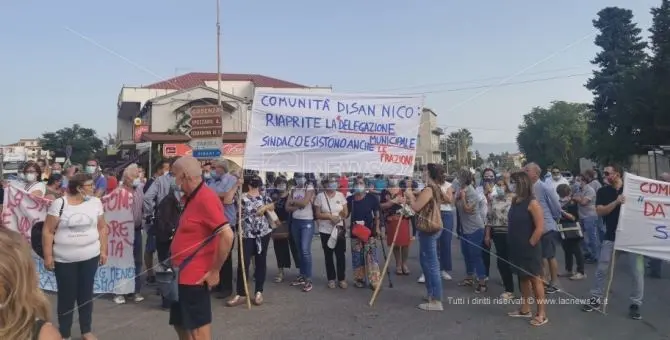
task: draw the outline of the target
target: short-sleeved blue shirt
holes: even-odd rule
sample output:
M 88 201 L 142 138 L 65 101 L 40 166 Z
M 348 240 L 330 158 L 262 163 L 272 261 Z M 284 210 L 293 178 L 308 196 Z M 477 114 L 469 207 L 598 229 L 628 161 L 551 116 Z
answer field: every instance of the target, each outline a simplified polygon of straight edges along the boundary
M 212 178 L 208 180 L 207 185 L 211 188 L 218 194 L 224 193 L 230 191 L 233 187 L 237 181 L 236 177 L 232 175 L 227 173 L 222 176 L 218 179 Z M 235 226 L 237 222 L 236 203 L 230 204 L 223 204 L 225 216 L 231 226 Z

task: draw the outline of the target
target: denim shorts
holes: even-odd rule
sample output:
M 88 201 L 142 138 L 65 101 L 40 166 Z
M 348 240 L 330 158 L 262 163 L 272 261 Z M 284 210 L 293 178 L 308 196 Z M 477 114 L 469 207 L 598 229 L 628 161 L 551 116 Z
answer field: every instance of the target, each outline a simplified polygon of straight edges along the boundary
M 542 255 L 543 259 L 553 259 L 556 254 L 556 245 L 560 237 L 559 233 L 553 230 L 547 232 L 543 235 L 541 239 Z

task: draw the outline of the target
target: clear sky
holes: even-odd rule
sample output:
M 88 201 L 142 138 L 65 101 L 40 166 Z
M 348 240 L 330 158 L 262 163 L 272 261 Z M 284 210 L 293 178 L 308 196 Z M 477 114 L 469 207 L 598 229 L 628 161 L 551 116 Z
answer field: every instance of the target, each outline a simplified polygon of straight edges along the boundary
M 336 91 L 378 93 L 426 93 L 426 105 L 437 112 L 439 123 L 450 131 L 462 127 L 471 128 L 476 142 L 514 142 L 521 117 L 533 107 L 547 105 L 554 100 L 590 102 L 591 94 L 582 87 L 592 68 L 589 62 L 598 50 L 593 44 L 595 34 L 591 21 L 600 9 L 607 6 L 620 6 L 632 9 L 646 37 L 651 19 L 649 9 L 660 4 L 660 0 L 565 0 L 557 2 L 530 0 L 449 1 L 445 0 L 361 0 L 318 1 L 222 0 L 222 71 L 232 73 L 257 73 L 307 85 L 333 86 Z M 0 132 L 0 144 L 12 143 L 21 138 L 30 138 L 76 123 L 96 129 L 101 137 L 115 131 L 118 94 L 123 85 L 145 85 L 186 72 L 216 72 L 215 0 L 133 0 L 97 1 L 73 0 L 63 1 L 4 1 L 0 7 L 0 88 L 2 102 Z

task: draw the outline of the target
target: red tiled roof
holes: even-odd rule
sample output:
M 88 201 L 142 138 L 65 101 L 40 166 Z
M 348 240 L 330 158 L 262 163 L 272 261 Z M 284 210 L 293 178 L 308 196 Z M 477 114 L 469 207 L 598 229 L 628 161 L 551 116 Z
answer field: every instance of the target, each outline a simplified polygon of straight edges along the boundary
M 183 134 L 173 134 L 154 132 L 146 132 L 142 134 L 141 140 L 146 141 L 150 141 L 160 143 L 179 143 L 186 142 L 190 141 L 190 137 Z M 247 134 L 243 132 L 224 132 L 222 137 L 222 141 L 230 143 L 233 142 L 245 142 Z
M 167 89 L 178 90 L 191 88 L 204 85 L 206 81 L 217 81 L 218 79 L 217 73 L 210 73 L 193 72 L 172 78 L 146 86 L 144 88 L 159 89 Z M 277 79 L 261 75 L 249 74 L 221 74 L 222 81 L 250 81 L 257 87 L 288 88 L 305 88 L 306 86 Z

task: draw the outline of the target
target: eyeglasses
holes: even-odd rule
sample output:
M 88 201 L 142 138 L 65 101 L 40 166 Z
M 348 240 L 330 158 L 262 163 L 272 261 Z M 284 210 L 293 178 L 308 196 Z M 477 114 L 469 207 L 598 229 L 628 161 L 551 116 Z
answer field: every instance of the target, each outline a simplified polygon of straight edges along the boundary
M 552 170 L 552 174 L 555 175 L 560 175 L 560 172 L 553 172 Z

